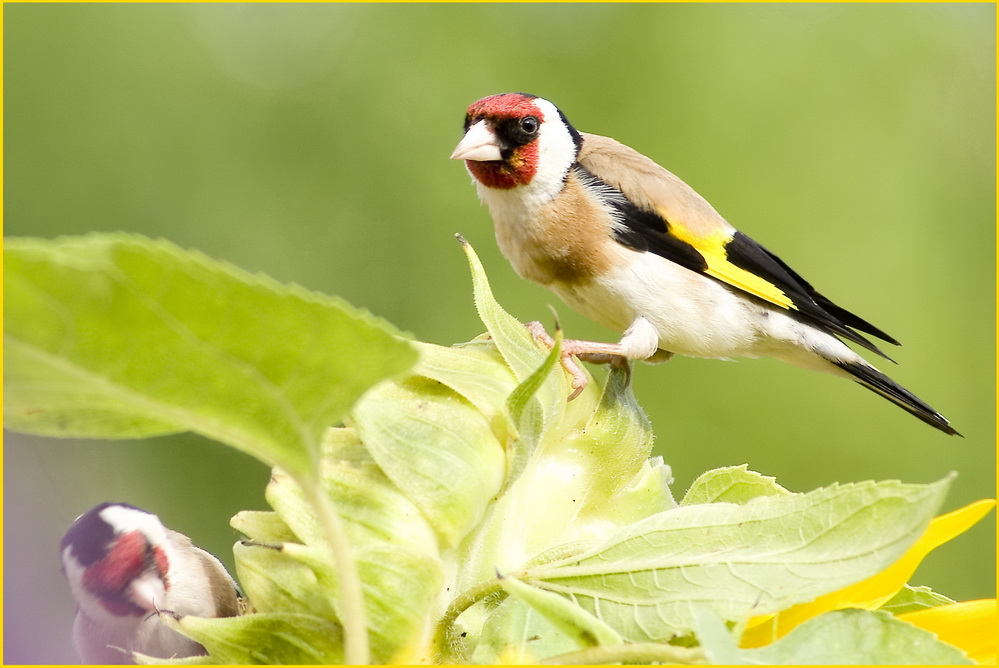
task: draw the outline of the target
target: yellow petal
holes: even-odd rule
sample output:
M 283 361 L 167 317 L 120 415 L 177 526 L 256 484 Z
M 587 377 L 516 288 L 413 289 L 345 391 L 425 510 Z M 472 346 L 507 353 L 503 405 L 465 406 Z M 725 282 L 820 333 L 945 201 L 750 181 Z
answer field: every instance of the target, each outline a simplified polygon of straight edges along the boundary
M 867 579 L 821 597 L 811 602 L 794 606 L 774 616 L 766 615 L 751 619 L 742 637 L 741 646 L 747 648 L 763 646 L 782 636 L 803 622 L 827 611 L 845 608 L 877 609 L 895 595 L 909 579 L 921 562 L 930 551 L 959 535 L 979 521 L 995 504 L 995 500 L 987 499 L 978 501 L 952 512 L 940 516 L 931 521 L 922 535 L 899 560 L 883 571 Z
M 996 664 L 999 617 L 996 599 L 985 599 L 957 603 L 901 614 L 898 618 L 935 634 L 942 641 L 961 649 L 972 659 L 980 664 Z
M 493 665 L 537 665 L 538 659 L 531 654 L 526 648 L 520 647 L 508 646 L 499 653 Z

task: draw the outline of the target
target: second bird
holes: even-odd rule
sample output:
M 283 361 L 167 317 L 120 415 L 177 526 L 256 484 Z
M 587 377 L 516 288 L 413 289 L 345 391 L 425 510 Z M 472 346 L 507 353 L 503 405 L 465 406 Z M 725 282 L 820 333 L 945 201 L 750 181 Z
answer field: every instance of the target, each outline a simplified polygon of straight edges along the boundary
M 527 93 L 506 93 L 483 98 L 467 108 L 464 136 L 450 157 L 463 160 L 494 220 L 499 247 L 520 275 L 548 287 L 577 312 L 623 334 L 618 344 L 571 340 L 563 343 L 563 356 L 577 393 L 586 385 L 586 377 L 570 358 L 595 361 L 628 360 L 665 361 L 674 354 L 707 358 L 770 356 L 791 364 L 852 379 L 947 434 L 959 434 L 941 414 L 872 366 L 843 342 L 847 340 L 886 357 L 864 334 L 898 345 L 897 341 L 870 323 L 828 300 L 778 257 L 730 225 L 692 188 L 650 159 L 613 139 L 577 131 L 553 103 Z

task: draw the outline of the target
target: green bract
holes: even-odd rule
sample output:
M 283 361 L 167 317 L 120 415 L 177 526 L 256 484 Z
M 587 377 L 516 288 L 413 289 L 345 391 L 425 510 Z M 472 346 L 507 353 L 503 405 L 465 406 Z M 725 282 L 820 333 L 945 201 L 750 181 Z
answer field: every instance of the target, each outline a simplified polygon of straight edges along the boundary
M 227 619 L 178 619 L 169 622 L 204 645 L 210 655 L 182 663 L 334 663 L 362 656 L 376 662 L 453 663 L 555 660 L 753 663 L 790 662 L 960 662 L 962 653 L 884 612 L 836 611 L 815 618 L 768 647 L 742 651 L 733 632 L 754 616 L 778 612 L 872 576 L 892 564 L 915 541 L 940 506 L 950 479 L 923 486 L 890 481 L 835 485 L 798 495 L 744 466 L 711 470 L 696 480 L 678 505 L 670 492 L 671 470 L 652 450 L 652 427 L 630 391 L 627 372 L 615 368 L 573 400 L 556 349 L 548 351 L 495 302 L 479 260 L 467 244 L 476 305 L 488 333 L 452 348 L 404 340 L 393 328 L 339 301 L 244 272 L 163 242 L 119 234 L 55 240 L 10 240 L 5 249 L 5 417 L 9 428 L 47 435 L 116 438 L 192 430 L 215 438 L 275 466 L 265 497 L 273 510 L 239 512 L 231 524 L 247 538 L 235 545 L 236 573 L 248 600 L 246 615 Z M 899 594 L 885 610 L 901 612 L 939 604 L 939 595 L 913 588 Z

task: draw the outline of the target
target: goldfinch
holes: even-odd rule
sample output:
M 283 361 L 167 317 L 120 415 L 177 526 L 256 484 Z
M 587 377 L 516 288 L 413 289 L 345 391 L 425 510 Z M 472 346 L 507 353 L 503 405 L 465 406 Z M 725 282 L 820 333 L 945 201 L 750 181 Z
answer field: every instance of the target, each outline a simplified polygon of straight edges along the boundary
M 959 435 L 946 418 L 868 363 L 845 344 L 846 340 L 887 358 L 862 332 L 898 346 L 896 339 L 823 296 L 778 257 L 730 225 L 714 208 L 683 181 L 645 156 L 611 138 L 578 132 L 551 101 L 523 93 L 506 93 L 480 99 L 467 108 L 463 136 L 450 158 L 464 160 L 480 197 L 490 210 L 499 247 L 520 276 L 546 286 L 577 312 L 624 335 L 617 344 L 571 340 L 563 344 L 564 364 L 573 376 L 574 397 L 585 386 L 586 378 L 570 357 L 599 362 L 627 360 L 665 361 L 674 354 L 718 359 L 769 356 L 797 366 L 850 378 L 947 434 Z M 532 329 L 543 340 L 546 336 L 534 325 Z
M 217 558 L 194 545 L 188 537 L 165 527 L 155 515 L 123 503 L 104 503 L 93 508 L 76 519 L 61 541 L 61 554 L 63 569 L 78 607 L 73 630 L 74 646 L 83 664 L 132 664 L 132 651 L 160 658 L 187 657 L 206 654 L 201 645 L 166 626 L 159 615 L 214 617 L 235 616 L 239 610 L 239 598 L 235 583 Z

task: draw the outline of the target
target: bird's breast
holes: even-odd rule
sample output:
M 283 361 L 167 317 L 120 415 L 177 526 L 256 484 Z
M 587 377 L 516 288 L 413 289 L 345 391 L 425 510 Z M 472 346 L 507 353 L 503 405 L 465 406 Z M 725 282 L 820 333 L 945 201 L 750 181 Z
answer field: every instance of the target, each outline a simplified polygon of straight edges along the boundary
M 571 173 L 562 190 L 555 194 L 533 191 L 529 185 L 502 191 L 480 186 L 480 196 L 487 205 L 494 220 L 497 242 L 503 253 L 522 277 L 550 287 L 556 284 L 571 286 L 586 283 L 610 271 L 613 265 L 612 213 L 600 200 L 580 186 Z

